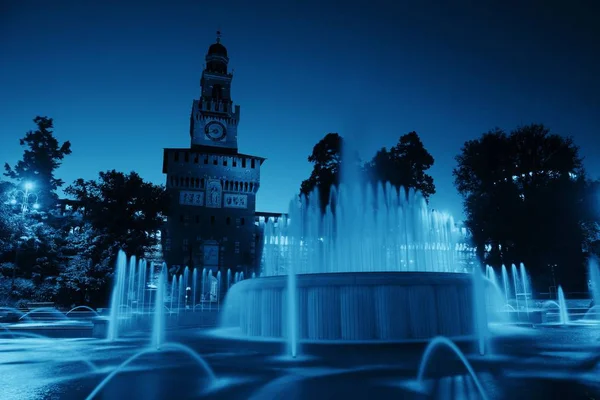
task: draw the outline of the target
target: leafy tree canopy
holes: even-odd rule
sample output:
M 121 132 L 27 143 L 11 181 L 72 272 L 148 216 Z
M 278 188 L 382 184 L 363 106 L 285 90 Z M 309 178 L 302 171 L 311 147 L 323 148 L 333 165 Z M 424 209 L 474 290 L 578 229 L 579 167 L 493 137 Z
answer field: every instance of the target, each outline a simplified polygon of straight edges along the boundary
M 318 189 L 320 203 L 323 210 L 328 203 L 331 187 L 339 185 L 342 159 L 342 154 L 343 138 L 337 133 L 329 133 L 320 141 L 315 145 L 311 154 L 308 158 L 308 161 L 313 164 L 313 170 L 309 178 L 302 182 L 299 194 L 307 196 L 311 194 L 315 189 Z
M 21 183 L 30 182 L 34 185 L 38 200 L 43 209 L 53 206 L 57 198 L 55 190 L 63 185 L 63 181 L 55 177 L 54 172 L 60 165 L 65 156 L 71 154 L 71 146 L 69 141 L 59 144 L 53 133 L 53 118 L 37 116 L 33 121 L 37 126 L 36 131 L 29 131 L 20 141 L 21 146 L 25 146 L 23 157 L 13 168 L 6 162 L 4 175 Z
M 399 141 L 395 146 L 388 150 L 385 147 L 378 151 L 371 161 L 366 164 L 365 168 L 367 175 L 372 182 L 390 182 L 394 187 L 413 188 L 420 191 L 426 200 L 435 193 L 435 186 L 432 177 L 425 172 L 434 164 L 434 159 L 431 154 L 427 151 L 417 133 L 413 131 L 400 137 Z
M 484 134 L 478 139 L 466 142 L 456 158 L 458 165 L 454 170 L 455 184 L 464 201 L 466 224 L 472 233 L 474 242 L 483 258 L 485 245 L 491 245 L 493 249 L 483 260 L 492 265 L 525 262 L 531 271 L 546 276 L 548 286 L 553 285 L 552 279 L 561 279 L 564 285 L 574 276 L 579 274 L 572 271 L 583 264 L 582 246 L 589 244 L 597 232 L 597 216 L 588 199 L 593 186 L 587 179 L 578 147 L 573 143 L 572 139 L 553 134 L 543 125 L 534 124 L 516 128 L 509 134 L 498 128 Z M 556 264 L 556 275 L 552 278 L 548 268 Z
M 80 204 L 83 209 L 84 220 L 89 222 L 97 232 L 105 237 L 107 249 L 113 244 L 121 247 L 130 254 L 140 256 L 152 246 L 156 244 L 156 239 L 154 235 L 162 226 L 167 204 L 167 196 L 163 187 L 144 181 L 135 171 L 128 174 L 113 170 L 99 173 L 99 179 L 86 181 L 82 179 L 77 180 L 64 191 L 74 197 Z
M 369 163 L 362 164 L 357 152 L 352 152 L 351 157 L 345 162 L 342 158 L 343 139 L 338 133 L 329 133 L 313 147 L 313 151 L 307 160 L 314 165 L 310 177 L 301 183 L 300 194 L 309 195 L 314 189 L 318 189 L 321 207 L 323 211 L 329 200 L 331 188 L 339 185 L 341 176 L 344 172 L 357 173 L 361 179 L 366 178 L 373 183 L 380 182 L 389 182 L 396 187 L 413 188 L 422 192 L 423 196 L 427 199 L 436 192 L 432 177 L 425 172 L 434 164 L 434 159 L 424 146 L 416 132 L 411 132 L 400 137 L 398 143 L 390 149 L 382 148 Z

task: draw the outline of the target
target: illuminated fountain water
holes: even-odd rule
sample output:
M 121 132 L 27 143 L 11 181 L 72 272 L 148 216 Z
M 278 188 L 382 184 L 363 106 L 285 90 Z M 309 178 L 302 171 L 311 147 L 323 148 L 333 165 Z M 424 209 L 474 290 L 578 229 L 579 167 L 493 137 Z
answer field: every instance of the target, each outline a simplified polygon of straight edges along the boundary
M 173 276 L 173 278 L 171 282 L 170 303 L 170 307 L 171 313 L 173 309 L 174 311 L 176 295 L 177 287 L 177 283 L 176 276 Z
M 511 268 L 512 275 L 514 290 L 516 306 L 518 313 L 520 309 L 519 304 L 519 288 L 518 290 L 519 277 L 518 273 L 517 268 L 514 263 L 513 265 L 512 263 Z
M 232 286 L 226 299 L 225 321 L 232 322 L 247 337 L 287 338 L 293 356 L 300 340 L 391 341 L 411 339 L 426 339 L 439 335 L 455 337 L 475 335 L 476 329 L 472 277 L 457 258 L 457 230 L 451 217 L 431 210 L 418 192 L 397 190 L 390 185 L 378 184 L 375 188 L 367 184 L 334 188 L 324 215 L 320 209 L 317 192 L 290 204 L 289 217 L 267 220 L 262 227 L 264 231 L 263 265 L 261 278 L 240 281 Z
M 191 306 L 193 311 L 195 311 L 195 307 L 197 298 L 196 294 L 197 280 L 197 269 L 195 268 L 193 269 L 192 278 L 192 295 Z
M 180 313 L 182 308 L 182 304 L 184 299 L 185 291 L 183 276 L 184 275 L 179 275 L 178 277 L 177 306 L 177 313 Z
M 588 322 L 596 323 L 600 323 L 600 265 L 597 258 L 594 256 L 590 256 L 588 263 L 588 288 L 592 302 L 583 319 Z
M 506 302 L 507 306 L 509 304 L 510 292 L 510 283 L 507 270 L 505 265 L 502 265 L 501 269 L 503 285 Z
M 164 263 L 158 278 L 154 313 L 152 329 L 152 348 L 159 349 L 162 343 L 164 343 L 166 327 L 165 316 L 165 295 L 167 283 L 167 269 Z
M 561 325 L 566 325 L 570 323 L 569 318 L 567 306 L 564 293 L 562 288 L 559 284 L 558 291 L 558 300 L 559 310 L 560 320 L 559 320 Z
M 118 339 L 126 328 L 136 329 L 136 323 L 137 317 L 147 314 L 147 310 L 148 304 L 151 300 L 150 296 L 146 297 L 146 292 L 148 288 L 147 275 L 148 266 L 145 260 L 137 260 L 134 256 L 128 260 L 126 255 L 123 251 L 119 251 L 117 258 L 115 269 L 108 325 L 107 338 L 112 341 Z M 152 268 L 150 268 L 151 272 L 151 283 L 152 281 Z
M 589 288 L 590 294 L 593 300 L 594 306 L 600 306 L 600 265 L 597 258 L 591 255 L 588 262 Z
M 525 305 L 525 309 L 527 313 L 529 313 L 529 309 L 528 298 L 530 294 L 530 286 L 528 276 L 525 267 L 523 263 L 520 263 L 519 269 L 521 281 L 521 283 Z
M 465 368 L 473 381 L 476 390 L 472 392 L 477 392 L 482 400 L 487 400 L 488 397 L 473 368 L 461 350 L 450 340 L 444 337 L 436 337 L 431 340 L 424 351 L 418 370 L 417 379 L 418 384 L 422 386 L 424 382 L 427 369 L 435 352 L 443 348 L 447 348 L 458 358 Z M 466 398 L 471 398 L 472 393 L 470 392 L 464 393 Z
M 123 251 L 119 251 L 116 264 L 115 273 L 115 279 L 111 302 L 111 309 L 108 330 L 108 340 L 112 341 L 117 339 L 119 335 L 119 330 L 122 318 L 123 308 L 122 306 L 124 302 L 126 294 L 125 292 L 126 288 L 127 259 L 126 255 Z

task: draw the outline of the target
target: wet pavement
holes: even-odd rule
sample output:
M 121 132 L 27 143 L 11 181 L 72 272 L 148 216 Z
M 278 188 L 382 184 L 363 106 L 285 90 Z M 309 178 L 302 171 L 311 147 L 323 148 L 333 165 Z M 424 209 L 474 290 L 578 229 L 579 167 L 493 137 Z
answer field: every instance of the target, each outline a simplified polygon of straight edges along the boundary
M 151 349 L 148 334 L 135 335 L 113 342 L 95 339 L 68 339 L 0 336 L 0 396 L 3 400 L 18 399 L 85 399 L 101 384 L 95 399 L 287 399 L 424 399 L 428 398 L 445 399 L 600 399 L 600 326 L 575 325 L 566 327 L 492 327 L 493 339 L 490 346 L 491 354 L 479 356 L 474 342 L 464 342 L 457 344 L 475 373 L 471 376 L 466 365 L 446 346 L 440 346 L 433 351 L 422 381 L 417 380 L 420 362 L 427 343 L 387 344 L 307 344 L 300 347 L 302 352 L 295 360 L 285 354 L 285 344 L 276 342 L 251 342 L 213 337 L 208 330 L 184 329 L 167 332 L 167 342 L 180 344 L 171 346 L 166 345 L 159 351 Z M 209 366 L 217 379 L 211 380 L 204 363 Z M 129 363 L 117 369 L 130 358 Z

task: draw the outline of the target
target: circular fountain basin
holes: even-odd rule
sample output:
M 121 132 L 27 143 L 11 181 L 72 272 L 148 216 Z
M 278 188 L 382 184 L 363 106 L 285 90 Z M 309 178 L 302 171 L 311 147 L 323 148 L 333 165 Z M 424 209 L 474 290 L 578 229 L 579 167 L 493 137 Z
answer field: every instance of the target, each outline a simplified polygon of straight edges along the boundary
M 364 272 L 352 273 L 300 274 L 296 276 L 296 297 L 297 333 L 300 340 L 347 341 L 400 341 L 412 339 L 426 339 L 441 335 L 449 337 L 470 336 L 475 333 L 475 323 L 472 279 L 470 274 L 429 272 Z M 259 338 L 284 338 L 288 336 L 289 325 L 288 304 L 287 275 L 244 280 L 231 287 L 226 304 L 224 319 L 226 325 L 238 327 L 244 336 Z

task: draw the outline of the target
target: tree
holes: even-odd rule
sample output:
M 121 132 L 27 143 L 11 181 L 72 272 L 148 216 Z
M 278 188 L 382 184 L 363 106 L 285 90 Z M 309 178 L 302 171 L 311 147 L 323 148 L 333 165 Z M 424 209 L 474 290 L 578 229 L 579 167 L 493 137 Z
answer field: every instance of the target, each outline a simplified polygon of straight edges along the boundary
M 581 287 L 584 281 L 582 247 L 590 244 L 597 232 L 597 220 L 588 198 L 591 187 L 584 170 L 578 147 L 571 140 L 552 133 L 544 125 L 533 124 L 515 129 L 509 135 L 497 128 L 483 135 L 479 139 L 466 142 L 456 158 L 458 165 L 454 170 L 455 185 L 463 198 L 467 224 L 483 262 L 494 265 L 524 262 L 540 287 L 546 290 L 556 282 L 572 289 Z M 494 250 L 485 255 L 483 250 L 487 244 Z
M 84 222 L 89 222 L 95 231 L 99 241 L 97 245 L 104 251 L 116 248 L 123 248 L 128 254 L 140 257 L 158 242 L 155 233 L 161 229 L 168 202 L 164 187 L 145 182 L 137 173 L 133 172 L 126 174 L 114 170 L 99 173 L 99 179 L 86 181 L 82 179 L 77 180 L 64 191 L 74 197 L 79 203 L 82 210 Z
M 332 186 L 339 186 L 341 169 L 343 138 L 337 133 L 329 133 L 315 145 L 311 154 L 307 160 L 314 165 L 310 177 L 302 182 L 300 189 L 300 195 L 308 196 L 316 189 L 318 189 L 319 197 L 319 202 L 323 211 L 329 202 L 329 198 Z
M 421 192 L 424 198 L 428 200 L 431 195 L 436 192 L 432 177 L 425 172 L 434 164 L 434 159 L 424 146 L 417 133 L 413 131 L 400 137 L 399 142 L 388 151 L 385 147 L 378 151 L 371 161 L 365 165 L 366 174 L 373 183 L 378 182 L 389 182 L 396 188 L 402 187 L 405 189 L 413 188 Z
M 55 204 L 57 197 L 55 193 L 56 189 L 62 186 L 64 182 L 60 179 L 55 178 L 54 172 L 60 165 L 65 156 L 71 154 L 70 142 L 66 141 L 61 146 L 53 133 L 53 118 L 37 116 L 33 121 L 37 126 L 37 130 L 28 132 L 24 138 L 20 139 L 20 144 L 27 147 L 23 154 L 23 158 L 13 168 L 7 163 L 5 163 L 5 176 L 21 182 L 30 181 L 35 185 L 35 190 L 38 197 L 38 201 L 42 209 L 48 209 Z

